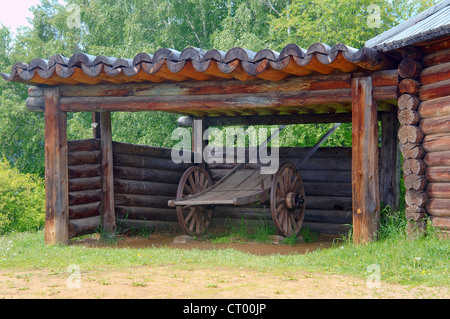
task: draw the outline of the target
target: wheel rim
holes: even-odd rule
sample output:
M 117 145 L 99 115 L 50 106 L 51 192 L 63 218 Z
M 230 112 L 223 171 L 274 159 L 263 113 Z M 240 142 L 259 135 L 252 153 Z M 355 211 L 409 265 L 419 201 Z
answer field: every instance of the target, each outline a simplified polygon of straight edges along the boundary
M 187 207 L 181 206 L 177 206 L 177 217 L 182 230 L 186 233 L 192 236 L 198 236 L 204 234 L 208 228 L 212 218 L 213 212 L 210 208 L 202 206 L 193 206 Z M 200 192 L 211 186 L 212 182 L 210 176 L 206 170 L 198 166 L 194 166 L 186 170 L 180 180 L 177 192 L 177 199 L 187 198 Z
M 288 164 L 284 164 L 273 176 L 270 201 L 272 218 L 279 233 L 280 233 L 287 237 L 293 236 L 297 236 L 301 228 L 303 220 L 305 208 L 304 197 L 304 189 L 302 179 L 295 166 Z M 302 202 L 293 204 L 293 198 Z

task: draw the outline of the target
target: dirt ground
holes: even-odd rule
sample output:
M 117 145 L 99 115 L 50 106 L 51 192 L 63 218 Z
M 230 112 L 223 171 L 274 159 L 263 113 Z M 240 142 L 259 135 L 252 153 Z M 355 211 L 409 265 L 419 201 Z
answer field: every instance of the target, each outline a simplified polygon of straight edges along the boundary
M 47 270 L 0 270 L 0 299 L 159 299 L 306 299 L 384 299 L 388 298 L 405 299 L 421 298 L 446 299 L 450 297 L 448 288 L 412 287 L 381 282 L 378 287 L 370 287 L 364 279 L 348 276 L 324 274 L 301 271 L 294 273 L 276 275 L 254 270 L 243 270 L 218 267 L 203 269 L 180 269 L 171 265 L 158 266 L 134 267 L 128 269 L 103 272 L 89 271 L 80 273 L 78 277 L 68 273 L 53 273 Z M 208 249 L 233 248 L 246 252 L 259 255 L 304 253 L 319 248 L 331 247 L 331 241 L 323 240 L 312 243 L 299 243 L 295 245 L 278 245 L 255 243 L 214 244 L 199 241 L 183 244 L 173 244 L 173 237 L 163 236 L 152 236 L 148 239 L 128 237 L 118 242 L 118 247 L 146 247 L 154 245 L 162 245 L 184 249 Z M 93 247 L 101 245 L 94 238 L 88 238 L 73 244 Z

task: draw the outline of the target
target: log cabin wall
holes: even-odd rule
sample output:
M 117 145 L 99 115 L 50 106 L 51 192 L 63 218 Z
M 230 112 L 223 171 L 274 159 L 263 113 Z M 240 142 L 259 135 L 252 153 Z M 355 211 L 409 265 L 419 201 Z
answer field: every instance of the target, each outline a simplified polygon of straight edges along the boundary
M 444 235 L 450 235 L 450 43 L 444 41 L 440 44 L 423 47 L 421 62 L 423 68 L 418 79 L 421 85 L 418 96 L 420 103 L 417 108 L 420 119 L 419 127 L 424 136 L 422 144 L 424 153 L 423 160 L 424 167 L 420 172 L 425 176 L 427 183 L 425 191 L 416 201 L 422 201 L 427 213 L 430 217 L 433 225 L 442 231 Z
M 86 140 L 74 140 L 68 141 L 68 167 L 69 189 L 69 219 L 68 223 L 69 231 L 69 238 L 75 237 L 96 232 L 100 224 L 102 194 L 101 171 L 101 162 L 100 139 L 90 139 Z

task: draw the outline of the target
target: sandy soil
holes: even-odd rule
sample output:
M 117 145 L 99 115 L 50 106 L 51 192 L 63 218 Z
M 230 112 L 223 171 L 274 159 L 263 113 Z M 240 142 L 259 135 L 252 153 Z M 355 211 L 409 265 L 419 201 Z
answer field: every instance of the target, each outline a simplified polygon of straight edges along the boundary
M 294 273 L 276 275 L 258 271 L 222 268 L 194 269 L 180 269 L 171 265 L 155 267 L 135 267 L 118 271 L 99 272 L 93 271 L 81 272 L 79 276 L 67 273 L 52 273 L 47 270 L 0 270 L 0 298 L 11 299 L 64 299 L 68 298 L 77 299 L 136 299 L 140 298 L 187 299 L 205 298 L 210 299 L 248 299 L 284 299 L 303 298 L 338 299 L 415 298 L 450 298 L 448 288 L 412 287 L 381 282 L 380 287 L 368 287 L 366 280 L 349 276 L 323 274 L 301 271 Z M 285 254 L 300 253 L 330 246 L 331 242 L 326 240 L 313 243 L 299 243 L 295 245 L 276 245 L 256 243 L 243 243 L 220 245 L 196 241 L 192 243 L 172 245 L 173 236 L 152 236 L 152 239 L 127 238 L 118 242 L 118 246 L 141 247 L 156 245 L 164 245 L 187 249 L 193 248 L 202 249 L 217 249 L 230 247 L 254 254 Z M 96 246 L 100 245 L 98 241 L 92 238 L 88 238 L 73 244 L 79 245 Z

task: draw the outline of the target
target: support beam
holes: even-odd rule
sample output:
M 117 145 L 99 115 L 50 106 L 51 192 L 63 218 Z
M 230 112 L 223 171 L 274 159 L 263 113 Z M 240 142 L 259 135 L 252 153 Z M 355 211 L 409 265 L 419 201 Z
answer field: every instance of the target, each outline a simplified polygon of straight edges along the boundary
M 47 88 L 44 93 L 45 103 L 45 192 L 46 200 L 45 209 L 46 213 L 45 222 L 45 242 L 49 244 L 66 243 L 68 240 L 68 223 L 69 209 L 68 186 L 68 158 L 67 135 L 67 118 L 66 114 L 60 110 L 60 99 L 59 88 Z
M 378 132 L 377 107 L 372 95 L 373 86 L 371 77 L 352 78 L 352 185 L 353 219 L 353 239 L 354 243 L 363 243 L 376 239 L 376 234 L 379 228 L 380 208 L 379 188 L 378 165 Z
M 115 238 L 116 225 L 114 202 L 114 191 L 113 168 L 113 149 L 112 142 L 111 119 L 111 112 L 105 112 L 100 114 L 101 146 L 102 181 L 102 224 L 104 237 Z
M 96 112 L 92 112 L 92 119 L 93 137 L 96 138 L 100 138 L 101 133 L 100 126 L 100 113 Z
M 381 200 L 384 204 L 389 206 L 394 212 L 398 211 L 399 207 L 400 179 L 400 154 L 397 135 L 398 135 L 398 121 L 395 113 L 381 113 L 380 117 L 381 121 L 381 131 L 380 166 L 380 194 Z

